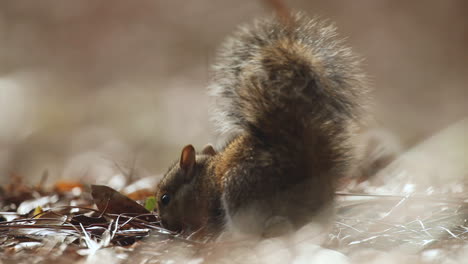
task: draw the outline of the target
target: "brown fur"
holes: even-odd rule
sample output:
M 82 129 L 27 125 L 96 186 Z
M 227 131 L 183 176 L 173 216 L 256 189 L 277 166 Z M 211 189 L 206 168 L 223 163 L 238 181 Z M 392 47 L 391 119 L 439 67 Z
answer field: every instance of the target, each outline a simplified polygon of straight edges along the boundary
M 264 234 L 271 219 L 279 217 L 297 228 L 308 222 L 323 209 L 332 204 L 335 185 L 337 178 L 349 172 L 353 158 L 353 149 L 351 128 L 359 121 L 362 102 L 366 90 L 357 60 L 352 54 L 335 36 L 334 28 L 321 22 L 298 15 L 291 15 L 291 23 L 283 24 L 274 19 L 258 20 L 252 27 L 244 28 L 227 41 L 220 53 L 211 90 L 216 99 L 215 112 L 220 131 L 229 135 L 232 140 L 219 152 L 210 151 L 197 154 L 193 171 L 185 170 L 176 163 L 169 171 L 159 185 L 157 195 L 169 194 L 175 199 L 167 205 L 158 204 L 164 226 L 178 230 L 194 230 L 205 228 L 210 232 L 219 232 L 224 225 L 242 232 Z

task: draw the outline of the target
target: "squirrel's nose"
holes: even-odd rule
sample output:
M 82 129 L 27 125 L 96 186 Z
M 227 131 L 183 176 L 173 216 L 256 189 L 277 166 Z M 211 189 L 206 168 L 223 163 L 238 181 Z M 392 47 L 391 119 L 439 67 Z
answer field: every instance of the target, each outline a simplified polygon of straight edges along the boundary
M 183 228 L 182 227 L 179 222 L 171 222 L 173 221 L 168 222 L 167 220 L 163 219 L 161 219 L 161 226 L 166 229 L 172 231 L 177 232 L 181 232 Z

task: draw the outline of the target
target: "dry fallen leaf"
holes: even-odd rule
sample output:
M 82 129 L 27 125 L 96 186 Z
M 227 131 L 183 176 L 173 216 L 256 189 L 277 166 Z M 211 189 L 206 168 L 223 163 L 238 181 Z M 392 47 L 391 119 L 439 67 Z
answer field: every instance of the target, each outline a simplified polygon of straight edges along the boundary
M 73 190 L 75 188 L 83 189 L 83 184 L 79 182 L 67 181 L 57 181 L 54 186 L 54 190 L 57 192 L 62 193 L 69 192 Z
M 151 215 L 149 211 L 135 201 L 107 186 L 101 185 L 91 185 L 91 193 L 93 197 L 95 203 L 99 210 L 105 213 L 116 214 L 139 215 L 148 215 L 140 218 L 150 221 L 156 221 L 155 217 Z

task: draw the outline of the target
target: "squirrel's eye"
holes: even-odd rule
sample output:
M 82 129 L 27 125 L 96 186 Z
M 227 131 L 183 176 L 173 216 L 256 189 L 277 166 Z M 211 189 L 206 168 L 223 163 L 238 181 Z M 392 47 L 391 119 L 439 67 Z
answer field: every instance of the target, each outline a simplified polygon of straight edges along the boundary
M 169 204 L 170 200 L 170 196 L 167 194 L 163 194 L 161 197 L 161 203 L 165 206 Z

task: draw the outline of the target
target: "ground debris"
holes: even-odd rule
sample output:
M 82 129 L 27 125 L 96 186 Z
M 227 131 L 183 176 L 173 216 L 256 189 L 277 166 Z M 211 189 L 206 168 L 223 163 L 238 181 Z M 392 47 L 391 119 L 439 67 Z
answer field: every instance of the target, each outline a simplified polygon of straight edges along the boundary
M 333 263 L 380 263 L 384 255 L 405 259 L 406 263 L 439 263 L 442 258 L 457 263 L 464 259 L 468 250 L 468 200 L 465 193 L 443 194 L 382 194 L 366 192 L 339 191 L 337 195 L 335 220 L 328 231 L 319 230 L 313 225 L 299 230 L 290 236 L 259 241 L 207 241 L 199 242 L 191 240 L 189 234 L 175 234 L 161 227 L 157 213 L 152 211 L 156 202 L 151 193 L 141 184 L 141 189 L 123 187 L 129 191 L 122 193 L 107 186 L 95 185 L 88 187 L 84 184 L 62 182 L 49 190 L 44 187 L 27 187 L 21 180 L 15 179 L 16 186 L 9 185 L 3 186 L 0 195 L 0 263 L 40 263 L 44 262 L 67 263 L 157 263 L 257 263 L 261 260 L 268 260 L 272 263 L 288 263 L 298 260 L 324 258 Z M 132 200 L 127 196 L 137 193 L 138 200 Z
M 145 204 L 145 199 L 135 201 L 107 186 L 93 185 L 89 188 L 92 195 L 87 192 L 85 184 L 62 181 L 56 184 L 50 190 L 40 185 L 33 187 L 25 185 L 20 176 L 15 176 L 10 184 L 1 187 L 0 198 L 0 255 L 3 263 L 36 263 L 46 261 L 51 261 L 67 263 L 94 255 L 99 250 L 106 248 L 112 248 L 116 251 L 132 250 L 132 246 L 143 238 L 147 237 L 152 233 L 159 233 L 171 236 L 174 235 L 161 227 L 156 213 L 149 211 L 139 203 Z M 154 201 L 154 197 L 149 196 L 150 201 Z M 139 193 L 153 194 L 145 191 Z

